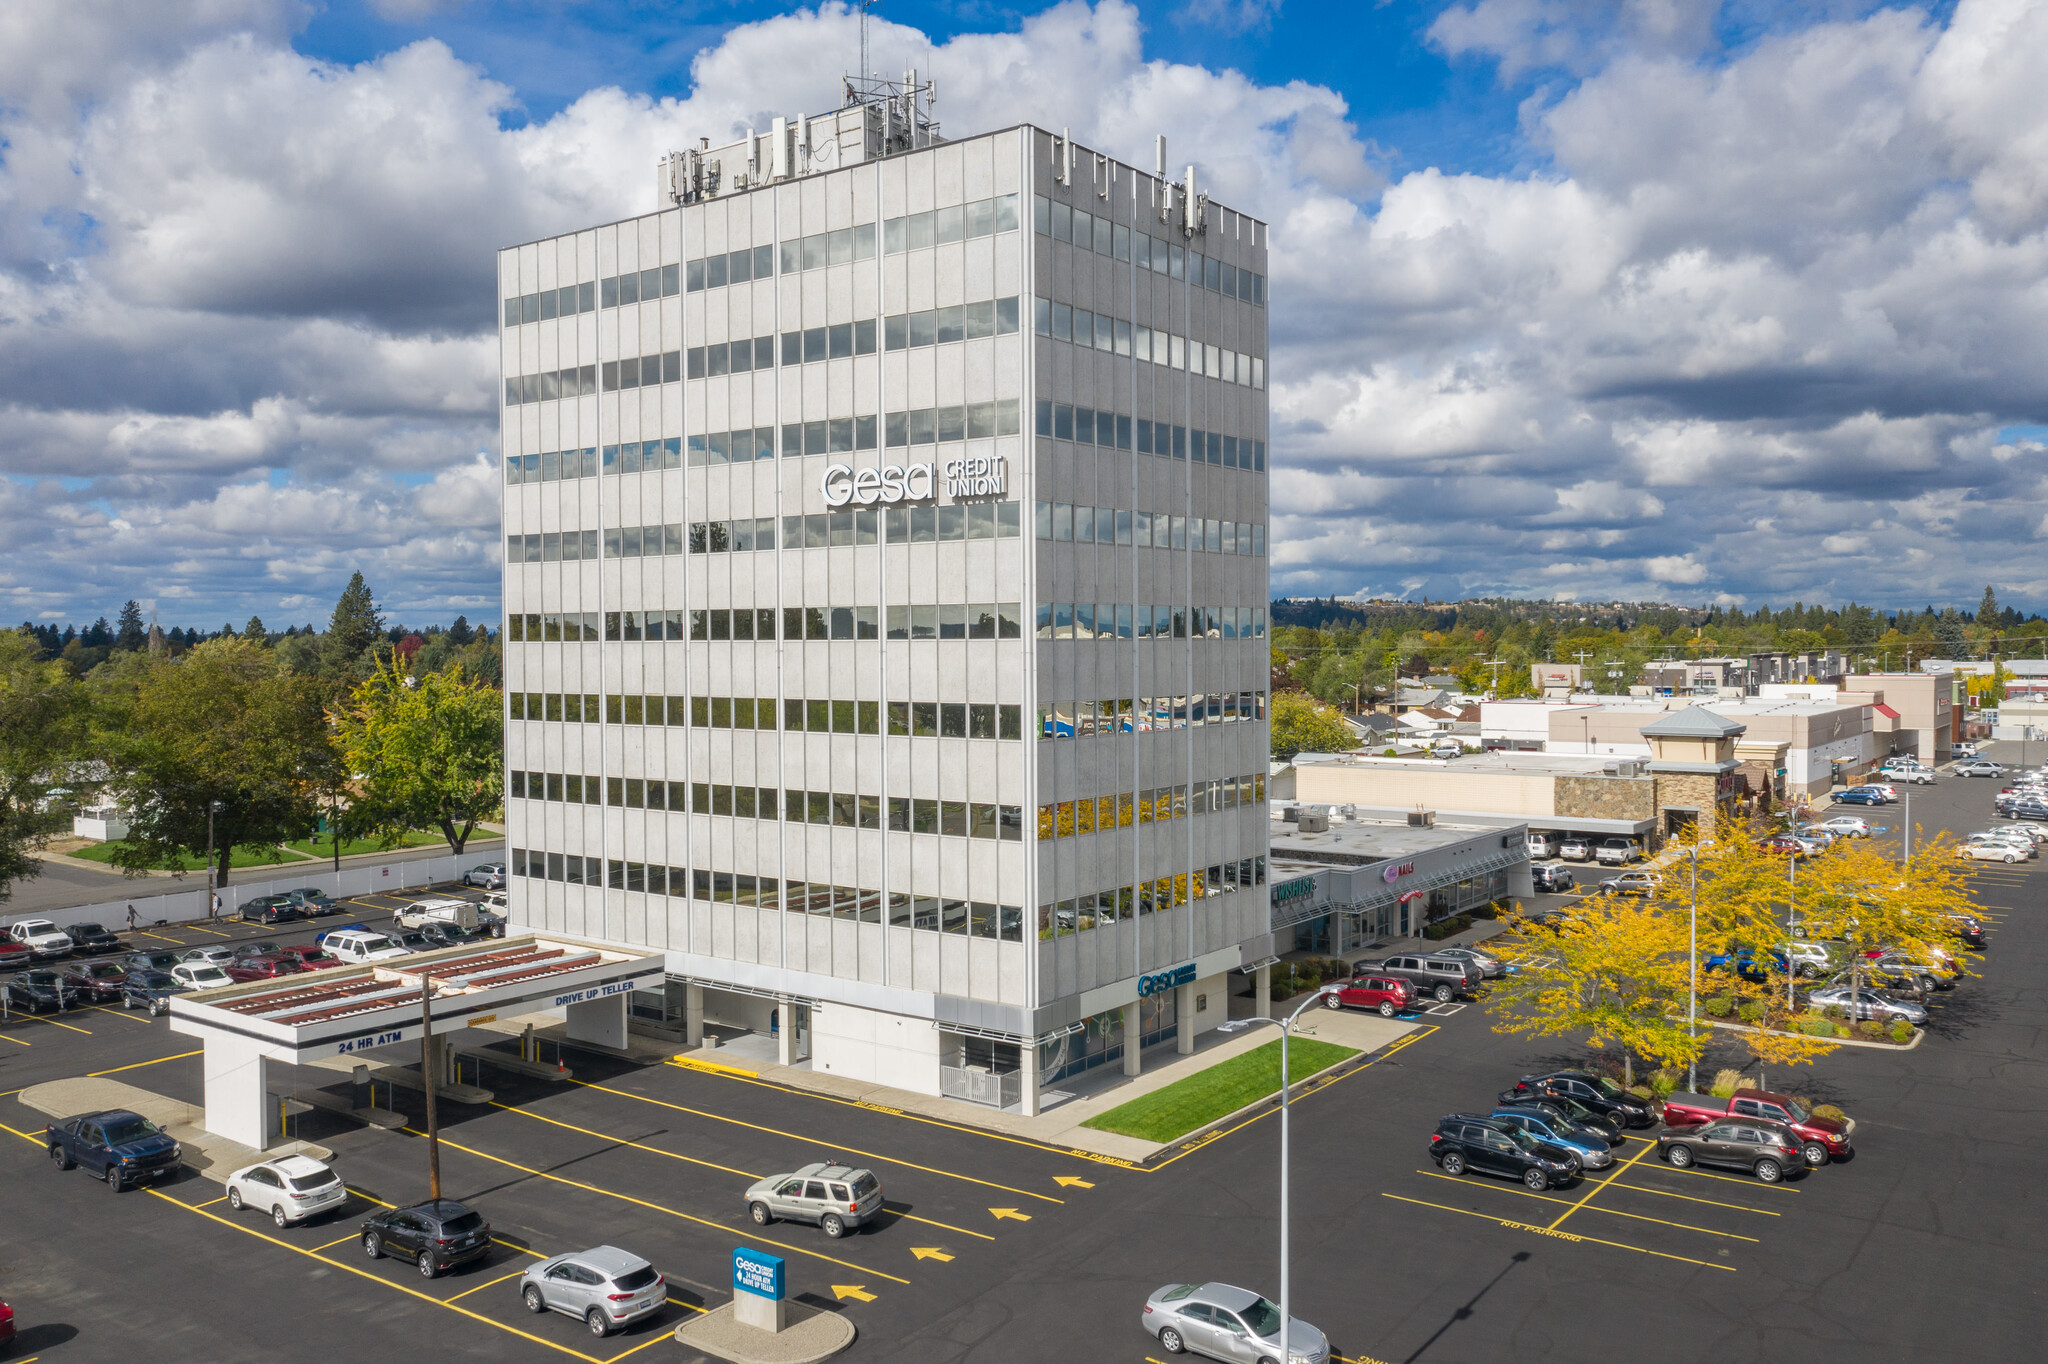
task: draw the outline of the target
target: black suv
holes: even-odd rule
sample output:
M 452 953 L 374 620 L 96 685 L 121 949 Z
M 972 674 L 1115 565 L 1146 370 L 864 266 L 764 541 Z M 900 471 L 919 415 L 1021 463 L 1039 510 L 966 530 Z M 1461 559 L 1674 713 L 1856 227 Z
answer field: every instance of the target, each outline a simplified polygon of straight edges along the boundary
M 1517 1178 L 1535 1192 L 1574 1181 L 1582 1171 L 1577 1157 L 1565 1148 L 1539 1140 L 1500 1121 L 1474 1115 L 1454 1114 L 1444 1116 L 1430 1142 L 1429 1155 L 1446 1174 L 1457 1176 L 1469 1170 Z
M 19 973 L 7 979 L 3 987 L 10 1009 L 35 1013 L 51 1010 L 59 1011 L 79 1007 L 86 1002 L 72 984 L 56 971 L 48 969 L 35 969 Z
M 1420 997 L 1430 997 L 1442 1003 L 1457 997 L 1469 997 L 1484 980 L 1483 970 L 1471 961 L 1425 953 L 1390 956 L 1380 962 L 1359 962 L 1354 974 L 1390 975 L 1405 980 Z
M 306 917 L 289 895 L 278 894 L 259 897 L 246 902 L 241 907 L 238 916 L 243 922 L 269 926 L 290 922 Z
M 67 926 L 64 931 L 72 941 L 74 954 L 85 955 L 101 954 L 122 951 L 124 946 L 117 936 L 98 923 L 80 923 Z
M 430 1279 L 455 1266 L 487 1256 L 491 1245 L 490 1228 L 481 1215 L 456 1201 L 444 1199 L 403 1208 L 380 1209 L 361 1224 L 361 1243 L 368 1257 L 378 1259 L 388 1252 L 414 1260 L 422 1276 Z
M 1560 1097 L 1571 1100 L 1597 1114 L 1611 1118 L 1624 1128 L 1648 1127 L 1657 1124 L 1656 1112 L 1651 1102 L 1627 1091 L 1605 1077 L 1589 1071 L 1567 1070 L 1543 1075 L 1522 1077 L 1513 1089 L 1502 1092 L 1498 1099 L 1503 1104 L 1520 1103 L 1532 1098 Z

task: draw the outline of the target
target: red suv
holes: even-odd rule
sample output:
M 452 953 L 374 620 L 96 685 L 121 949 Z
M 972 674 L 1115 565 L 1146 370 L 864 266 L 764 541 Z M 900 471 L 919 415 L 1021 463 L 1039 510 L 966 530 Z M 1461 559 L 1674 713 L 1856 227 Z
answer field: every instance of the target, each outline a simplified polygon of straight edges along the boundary
M 1385 1018 L 1410 1009 L 1414 999 L 1413 989 L 1405 980 L 1395 977 L 1364 972 L 1343 983 L 1324 989 L 1324 1005 L 1331 1009 L 1340 1009 L 1346 1006 L 1375 1009 Z
M 242 982 L 273 978 L 300 973 L 308 969 L 298 955 L 286 949 L 276 952 L 240 958 L 223 968 L 234 981 Z
M 291 944 L 280 949 L 280 955 L 289 955 L 296 958 L 301 968 L 310 970 L 336 967 L 342 964 L 340 960 L 332 956 L 315 944 Z

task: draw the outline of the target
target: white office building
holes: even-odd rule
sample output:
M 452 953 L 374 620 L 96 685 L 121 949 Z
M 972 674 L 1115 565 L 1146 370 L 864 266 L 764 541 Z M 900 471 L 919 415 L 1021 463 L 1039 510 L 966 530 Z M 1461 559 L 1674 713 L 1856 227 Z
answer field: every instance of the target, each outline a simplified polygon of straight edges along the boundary
M 1043 1094 L 1106 1062 L 1135 1074 L 1142 1044 L 1194 1045 L 1267 952 L 1267 226 L 1208 200 L 1194 176 L 1143 172 L 1029 125 L 946 141 L 915 80 L 852 88 L 842 109 L 662 159 L 653 213 L 501 251 L 508 808 L 513 918 L 522 925 L 665 953 L 668 987 L 634 996 L 635 1020 L 684 1035 L 772 1034 L 779 1059 L 862 1080 L 1036 1111 Z

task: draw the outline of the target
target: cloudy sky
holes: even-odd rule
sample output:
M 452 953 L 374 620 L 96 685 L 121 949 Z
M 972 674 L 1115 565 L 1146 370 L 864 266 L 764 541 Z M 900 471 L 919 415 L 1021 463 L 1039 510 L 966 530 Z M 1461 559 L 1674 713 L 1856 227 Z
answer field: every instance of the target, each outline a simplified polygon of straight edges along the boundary
M 873 66 L 935 70 L 951 130 L 1037 120 L 1143 165 L 1161 129 L 1222 200 L 1273 222 L 1275 593 L 1972 603 L 1988 581 L 2012 604 L 2048 607 L 2048 5 L 2008 0 L 1890 9 L 1851 0 L 1349 0 L 1074 0 L 1054 5 L 888 1 L 872 25 Z M 858 42 L 846 9 L 644 0 L 7 0 L 0 21 L 0 619 L 88 620 L 136 596 L 171 623 L 322 620 L 354 567 L 410 623 L 497 611 L 493 248 L 649 209 L 653 162 L 667 148 L 830 106 Z

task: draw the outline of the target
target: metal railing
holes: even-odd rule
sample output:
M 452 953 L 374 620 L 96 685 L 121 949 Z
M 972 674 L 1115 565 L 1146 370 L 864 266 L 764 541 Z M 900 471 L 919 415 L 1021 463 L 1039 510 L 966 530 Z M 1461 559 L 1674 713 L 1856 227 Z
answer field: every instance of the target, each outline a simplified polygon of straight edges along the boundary
M 941 1096 L 1002 1109 L 1021 1103 L 1023 1072 L 1019 1070 L 998 1073 L 977 1067 L 961 1067 L 941 1066 Z

